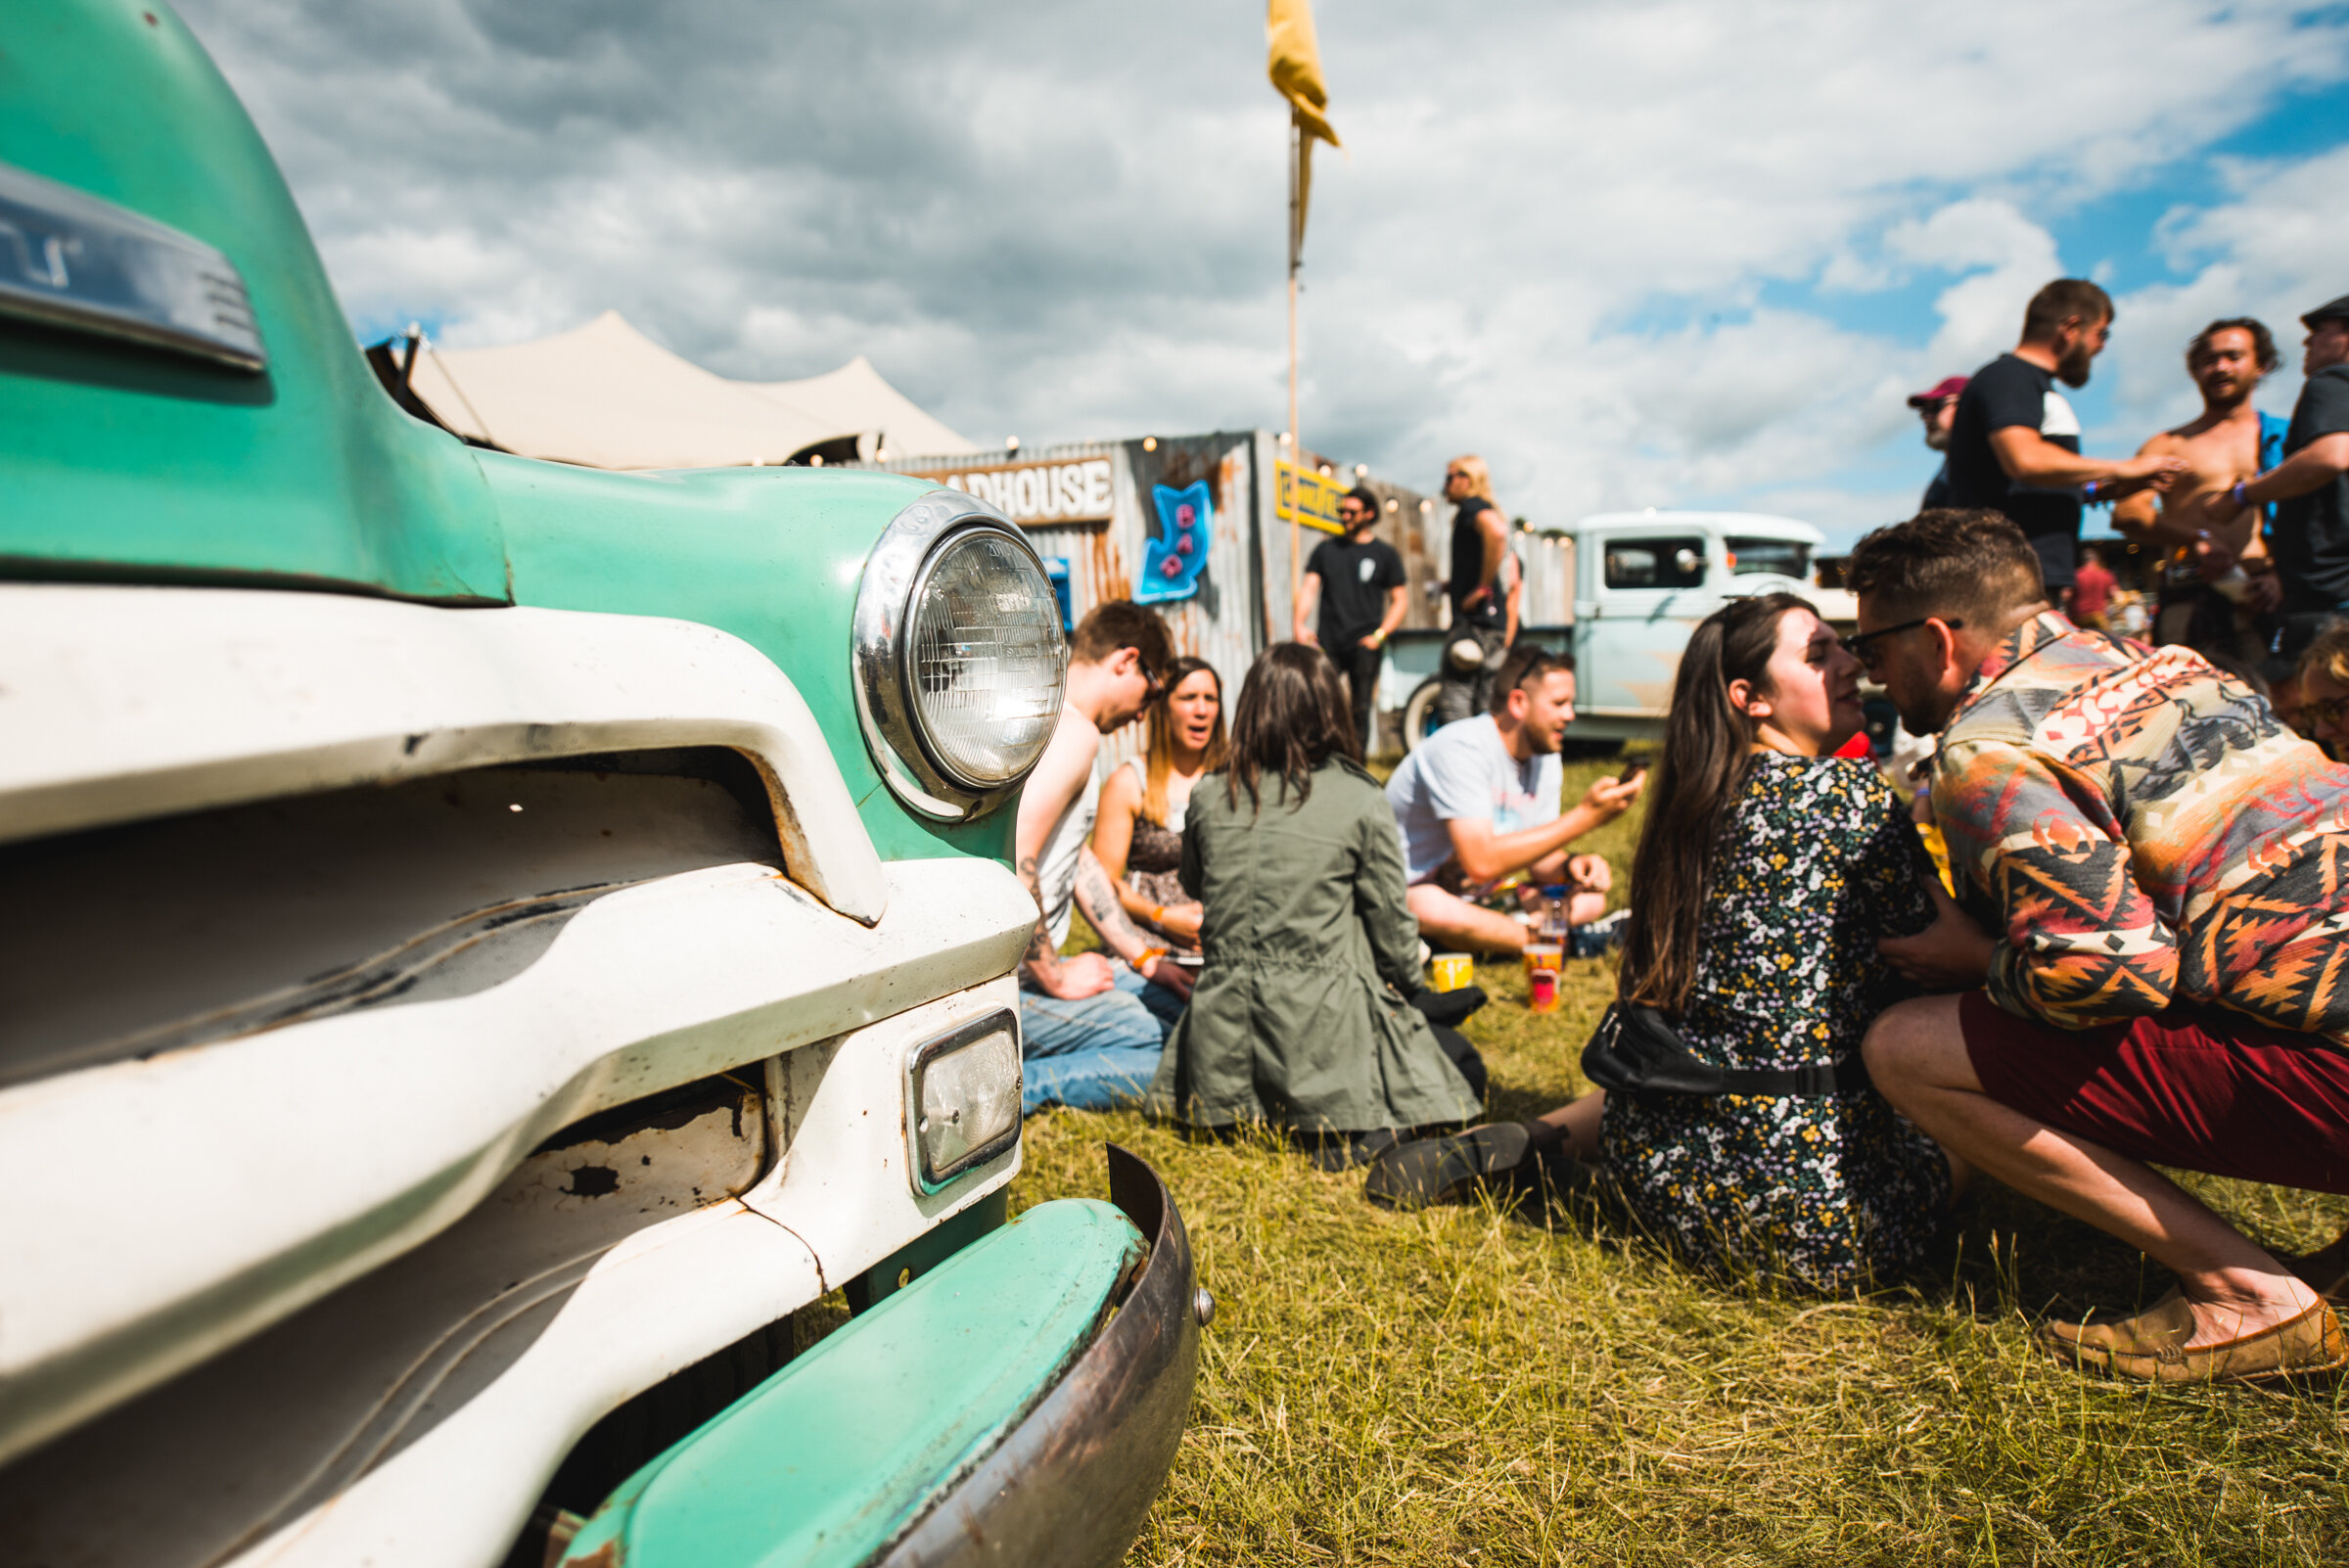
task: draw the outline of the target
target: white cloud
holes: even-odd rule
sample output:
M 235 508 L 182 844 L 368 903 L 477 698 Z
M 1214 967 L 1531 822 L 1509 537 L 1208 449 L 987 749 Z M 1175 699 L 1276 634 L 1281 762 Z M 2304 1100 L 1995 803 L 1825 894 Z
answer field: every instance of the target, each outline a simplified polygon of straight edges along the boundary
M 1909 435 L 1901 393 L 2005 346 L 2029 292 L 2060 269 L 2047 222 L 2246 123 L 2284 86 L 2340 79 L 2349 21 L 2272 0 L 2001 0 L 1934 9 L 1836 0 L 1628 0 L 1436 9 L 1404 0 L 1320 0 L 1320 34 L 1347 156 L 1318 159 L 1306 302 L 1308 441 L 1431 486 L 1443 456 L 1474 447 L 1492 459 L 1510 506 L 1555 521 L 1593 507 L 1777 495 L 1856 516 L 1892 492 L 1824 484 L 1852 458 Z M 883 0 L 777 8 L 752 0 L 649 8 L 619 1 L 426 0 L 370 9 L 329 0 L 186 0 L 190 19 L 256 113 L 314 226 L 348 311 L 370 325 L 441 318 L 450 341 L 492 343 L 563 329 L 616 306 L 660 340 L 724 373 L 774 379 L 826 369 L 857 351 L 974 438 L 1044 439 L 1278 422 L 1282 412 L 1281 114 L 1263 77 L 1261 7 L 1221 0 L 1180 13 L 1045 0 L 1018 9 Z M 2341 253 L 2339 217 L 2234 243 L 2221 213 L 2179 215 L 2163 236 L 2213 299 L 2229 279 L 2286 293 Z M 1855 292 L 1942 277 L 1935 333 L 1839 330 L 1800 301 L 1813 287 Z M 2322 189 L 2327 174 L 2242 168 L 2234 209 L 2266 213 Z M 2124 334 L 2192 311 L 2181 292 L 2124 304 Z
M 2117 366 L 2116 425 L 2123 419 L 2146 433 L 2190 417 L 2199 404 L 2182 369 L 2185 346 L 2211 320 L 2247 315 L 2263 320 L 2276 338 L 2283 365 L 2263 389 L 2258 401 L 2275 412 L 2287 412 L 2300 385 L 2300 313 L 2349 291 L 2349 211 L 2339 195 L 2349 184 L 2349 146 L 2302 159 L 2226 163 L 2230 198 L 2207 207 L 2173 208 L 2157 228 L 2158 241 L 2172 266 L 2191 272 L 2182 283 L 2148 286 L 2115 300 L 2120 319 L 2130 334 L 2133 352 Z
M 1936 363 L 1971 368 L 2014 344 L 2025 304 L 2041 286 L 2063 271 L 2052 237 L 2004 199 L 1975 198 L 1947 205 L 1926 217 L 1898 223 L 1885 235 L 1885 251 L 1917 267 L 1967 274 L 1942 292 L 1934 302 L 1943 324 L 1929 345 L 1928 353 Z

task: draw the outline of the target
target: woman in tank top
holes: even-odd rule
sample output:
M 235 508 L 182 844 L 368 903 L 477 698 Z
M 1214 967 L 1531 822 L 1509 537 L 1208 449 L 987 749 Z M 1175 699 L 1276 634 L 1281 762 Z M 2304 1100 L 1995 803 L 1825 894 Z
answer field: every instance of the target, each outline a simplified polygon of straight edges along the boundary
M 1166 671 L 1166 694 L 1147 711 L 1146 757 L 1122 764 L 1103 785 L 1092 839 L 1093 852 L 1116 885 L 1128 915 L 1139 926 L 1163 936 L 1177 951 L 1198 951 L 1202 907 L 1183 893 L 1176 875 L 1190 793 L 1201 774 L 1223 763 L 1227 744 L 1220 680 L 1215 670 L 1201 659 L 1186 657 L 1174 661 Z

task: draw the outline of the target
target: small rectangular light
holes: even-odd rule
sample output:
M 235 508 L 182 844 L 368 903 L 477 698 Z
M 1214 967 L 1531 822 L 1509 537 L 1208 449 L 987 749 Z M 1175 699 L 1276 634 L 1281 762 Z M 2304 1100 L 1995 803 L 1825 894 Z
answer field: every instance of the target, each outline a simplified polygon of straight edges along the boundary
M 1011 1010 L 1001 1008 L 920 1043 L 907 1056 L 906 1101 L 909 1165 L 918 1191 L 939 1191 L 961 1175 L 993 1160 L 1017 1145 L 1021 1121 L 1022 1083 L 1018 1018 Z

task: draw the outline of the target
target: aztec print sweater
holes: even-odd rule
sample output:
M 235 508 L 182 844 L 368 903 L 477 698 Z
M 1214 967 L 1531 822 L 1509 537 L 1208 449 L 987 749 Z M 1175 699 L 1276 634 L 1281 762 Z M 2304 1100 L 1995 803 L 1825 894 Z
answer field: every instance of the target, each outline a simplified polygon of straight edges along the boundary
M 2077 628 L 2051 611 L 2025 623 L 1984 665 L 1942 735 L 1933 774 L 1933 802 L 1966 911 L 2004 939 L 1986 981 L 1991 998 L 2007 1011 L 2073 1030 L 2125 1021 L 2182 1002 L 2224 1005 L 2280 1029 L 2349 1041 L 2349 768 L 2284 728 L 2264 698 L 2183 646 L 2156 649 Z

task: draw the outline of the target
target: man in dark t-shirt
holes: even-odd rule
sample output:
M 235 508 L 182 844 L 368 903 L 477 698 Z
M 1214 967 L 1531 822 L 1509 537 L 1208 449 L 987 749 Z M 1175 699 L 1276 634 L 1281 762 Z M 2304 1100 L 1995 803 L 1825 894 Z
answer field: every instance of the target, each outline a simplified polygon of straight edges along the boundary
M 1320 541 L 1309 559 L 1294 611 L 1295 640 L 1320 646 L 1348 680 L 1356 727 L 1365 756 L 1377 751 L 1375 695 L 1385 640 L 1403 621 L 1408 604 L 1407 578 L 1400 552 L 1373 536 L 1378 515 L 1378 499 L 1367 487 L 1358 486 L 1340 500 L 1340 517 L 1347 533 Z
M 2204 501 L 2204 522 L 2213 530 L 2230 526 L 2244 507 L 2277 503 L 2269 540 L 2282 585 L 2284 624 L 2278 652 L 2291 661 L 2331 622 L 2349 616 L 2349 294 L 2304 314 L 2304 384 L 2283 442 L 2283 460 L 2274 468 Z
M 1947 453 L 1951 508 L 2000 511 L 2019 527 L 2039 555 L 2051 601 L 2059 599 L 2072 584 L 2084 502 L 2108 502 L 2145 488 L 2166 489 L 2186 465 L 2175 457 L 2135 457 L 2117 462 L 2083 458 L 2079 451 L 2080 424 L 2055 383 L 2078 389 L 2089 382 L 2093 358 L 2104 348 L 2114 310 L 2104 290 L 2088 280 L 2061 279 L 2043 287 L 2027 307 L 2021 340 L 2015 348 L 1974 373 L 1958 397 Z

